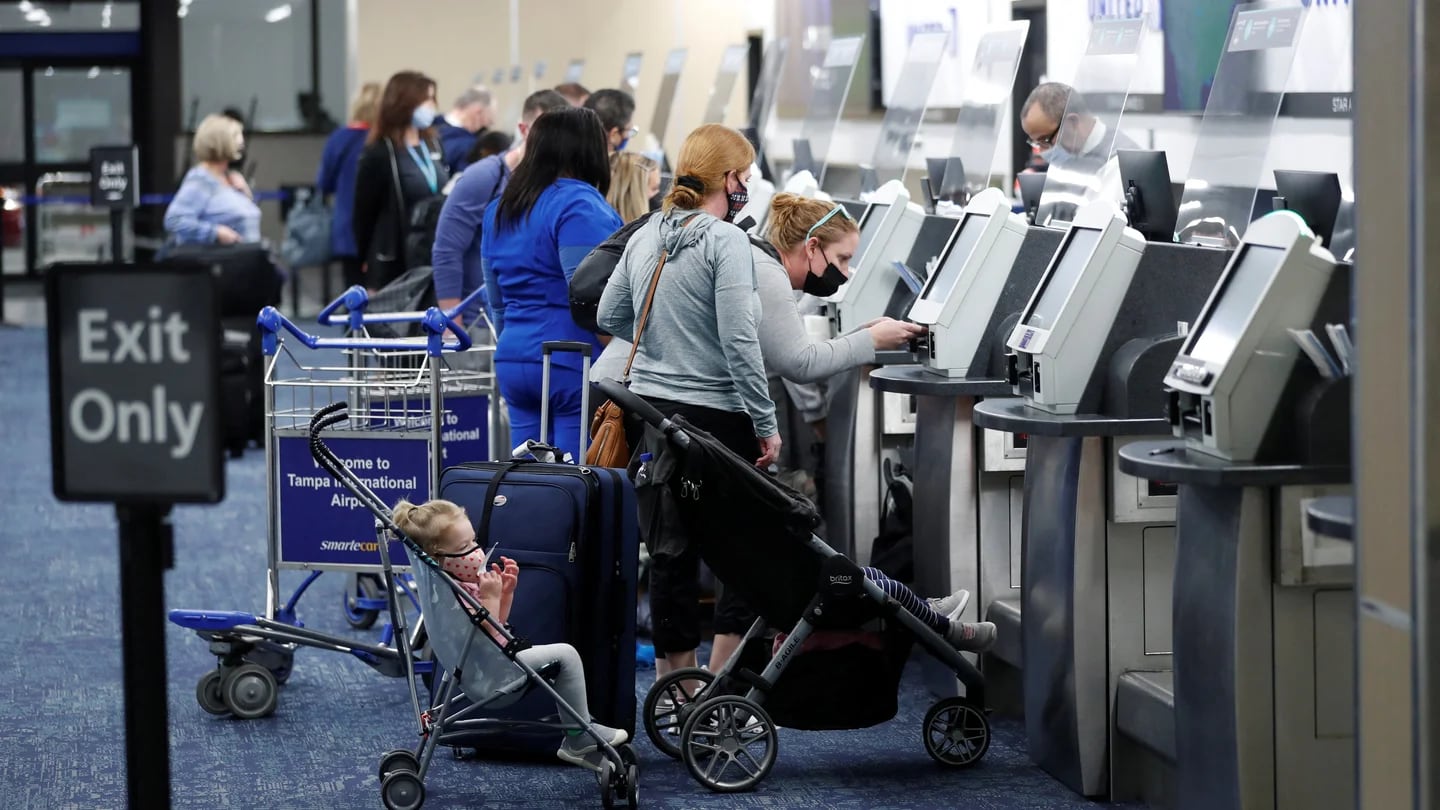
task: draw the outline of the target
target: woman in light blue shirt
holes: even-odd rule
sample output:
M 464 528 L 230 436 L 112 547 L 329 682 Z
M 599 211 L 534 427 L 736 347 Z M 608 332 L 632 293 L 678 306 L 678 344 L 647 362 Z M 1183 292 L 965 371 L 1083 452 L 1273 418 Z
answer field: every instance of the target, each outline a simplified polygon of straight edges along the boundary
M 171 244 L 231 244 L 260 241 L 260 210 L 254 201 L 252 192 L 240 173 L 229 169 L 230 162 L 239 158 L 244 146 L 243 129 L 237 121 L 221 115 L 210 115 L 203 120 L 196 131 L 192 146 L 197 165 L 187 172 L 164 217 L 164 227 Z

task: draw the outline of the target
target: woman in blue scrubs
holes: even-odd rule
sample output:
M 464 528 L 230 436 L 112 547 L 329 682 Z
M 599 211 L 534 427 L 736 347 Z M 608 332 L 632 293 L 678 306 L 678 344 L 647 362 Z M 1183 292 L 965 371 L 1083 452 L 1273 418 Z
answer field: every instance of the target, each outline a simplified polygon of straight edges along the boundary
M 490 318 L 498 336 L 494 360 L 498 382 L 509 409 L 513 443 L 539 438 L 542 388 L 542 342 L 549 340 L 585 341 L 592 347 L 591 358 L 598 356 L 601 345 L 596 335 L 577 326 L 569 313 L 568 283 L 579 261 L 623 224 L 605 199 L 611 178 L 605 137 L 600 120 L 592 110 L 577 108 L 548 112 L 537 120 L 526 140 L 526 152 L 500 197 L 487 207 L 482 229 L 481 258 L 489 300 Z M 553 354 L 547 437 L 551 444 L 578 457 L 582 384 L 579 356 L 572 354 Z

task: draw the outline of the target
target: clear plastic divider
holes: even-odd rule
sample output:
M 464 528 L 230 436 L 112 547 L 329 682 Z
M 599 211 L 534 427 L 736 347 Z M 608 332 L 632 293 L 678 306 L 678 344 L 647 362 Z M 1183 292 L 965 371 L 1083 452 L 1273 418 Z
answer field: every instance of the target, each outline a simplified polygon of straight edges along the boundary
M 583 75 L 585 64 L 585 59 L 571 59 L 567 67 L 564 76 L 564 83 L 579 83 Z
M 674 100 L 688 52 L 684 47 L 671 50 L 667 55 L 650 130 L 660 148 L 665 150 L 665 139 L 673 114 Z
M 638 87 L 638 82 L 643 59 L 643 52 L 631 52 L 626 55 L 622 69 L 621 89 L 627 92 L 633 97 Z
M 765 49 L 759 78 L 751 101 L 748 124 L 757 141 L 757 164 L 764 167 L 769 125 L 774 113 L 778 90 L 789 57 L 789 43 L 787 39 L 780 38 L 771 42 Z
M 809 156 L 802 155 L 800 147 L 796 149 L 795 160 L 796 168 L 813 170 L 818 183 L 823 189 L 832 140 L 845 104 L 854 73 L 862 52 L 865 36 L 859 35 L 832 39 L 825 50 L 824 57 L 819 66 L 813 70 L 814 82 L 809 106 L 802 125 L 800 141 L 808 145 Z
M 711 89 L 702 123 L 723 123 L 730 100 L 733 95 L 735 84 L 739 74 L 745 65 L 748 46 L 742 44 L 729 46 L 724 50 L 714 84 Z
M 915 146 L 916 137 L 928 105 L 928 100 L 951 34 L 947 31 L 917 33 L 912 38 L 881 126 L 871 161 L 877 184 L 881 185 L 892 180 L 903 180 L 910 155 Z
M 1054 145 L 1045 156 L 1049 166 L 1035 221 L 1049 227 L 1065 227 L 1083 204 L 1099 199 L 1108 199 L 1118 207 L 1124 200 L 1118 170 L 1111 159 L 1116 148 L 1139 148 L 1121 133 L 1121 126 L 1139 56 L 1145 19 L 1139 18 L 1099 20 L 1092 24 L 1086 51 L 1077 68 L 1071 91 L 1052 141 Z
M 1260 2 L 1235 7 L 1225 47 L 1218 64 L 1207 105 L 1197 135 L 1196 148 L 1178 212 L 1176 231 L 1177 242 L 1218 246 L 1237 246 L 1254 215 L 1257 189 L 1274 180 L 1264 170 L 1281 103 L 1301 37 L 1305 10 L 1291 2 Z
M 955 159 L 962 171 L 954 172 L 955 162 L 948 163 L 943 178 L 931 177 L 932 193 L 943 199 L 951 199 L 960 203 L 989 186 L 1006 120 L 1019 63 L 1029 31 L 1029 21 L 990 24 L 979 37 L 969 73 L 965 78 L 961 93 L 961 102 L 949 151 L 942 157 Z

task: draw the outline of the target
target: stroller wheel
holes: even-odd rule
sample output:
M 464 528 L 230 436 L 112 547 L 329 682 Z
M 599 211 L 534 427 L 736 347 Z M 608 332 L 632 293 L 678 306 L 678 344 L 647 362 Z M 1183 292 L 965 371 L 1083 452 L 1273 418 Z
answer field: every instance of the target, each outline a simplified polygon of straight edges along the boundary
M 257 719 L 273 713 L 278 703 L 278 685 L 274 676 L 264 667 L 248 663 L 232 669 L 224 676 L 221 687 L 225 703 L 233 715 L 241 719 Z
M 596 771 L 597 784 L 600 790 L 602 807 L 608 810 L 614 807 L 616 773 L 613 764 L 607 756 L 601 756 Z
M 208 713 L 214 715 L 224 715 L 229 714 L 230 710 L 227 706 L 221 687 L 223 678 L 222 673 L 217 669 L 205 673 L 199 680 L 196 687 L 196 698 L 201 708 Z
M 922 730 L 926 752 L 939 763 L 953 767 L 968 767 L 979 761 L 989 749 L 991 730 L 986 716 L 983 710 L 973 705 L 964 698 L 950 697 L 939 701 L 927 712 Z
M 639 790 L 638 786 L 639 772 L 638 760 L 631 746 L 623 745 L 618 748 L 619 757 L 625 766 L 623 772 L 624 776 L 623 780 L 624 796 L 627 807 L 633 810 L 639 807 Z
M 407 770 L 418 774 L 419 768 L 418 760 L 414 753 L 405 749 L 396 749 L 388 752 L 382 756 L 378 769 L 378 777 L 382 780 L 390 773 L 398 771 Z
M 692 776 L 705 787 L 716 792 L 736 792 L 748 790 L 761 782 L 773 767 L 778 753 L 778 737 L 775 725 L 763 707 L 745 698 L 737 696 L 721 696 L 701 702 L 684 724 L 680 738 L 681 756 Z
M 407 770 L 390 771 L 384 778 L 381 785 L 382 801 L 387 810 L 417 810 L 423 805 L 425 797 L 425 788 L 423 782 L 415 772 Z
M 379 615 L 379 610 L 359 607 L 358 599 L 377 599 L 380 595 L 379 585 L 372 576 L 363 574 L 351 574 L 343 598 L 343 609 L 345 617 L 350 626 L 358 630 L 368 629 L 374 625 Z
M 657 681 L 648 692 L 644 704 L 642 717 L 647 734 L 656 748 L 669 757 L 680 759 L 679 734 L 685 722 L 702 699 L 715 677 L 710 671 L 698 668 L 685 668 L 668 673 Z

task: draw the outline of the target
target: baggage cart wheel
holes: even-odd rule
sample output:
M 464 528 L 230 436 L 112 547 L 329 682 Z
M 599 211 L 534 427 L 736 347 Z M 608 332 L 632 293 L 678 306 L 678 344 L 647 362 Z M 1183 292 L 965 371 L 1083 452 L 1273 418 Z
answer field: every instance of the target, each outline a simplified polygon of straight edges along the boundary
M 618 750 L 621 760 L 625 764 L 624 771 L 625 800 L 628 808 L 635 810 L 639 807 L 639 789 L 638 785 L 639 773 L 638 759 L 630 745 L 622 745 Z
M 274 712 L 278 702 L 278 684 L 272 673 L 262 666 L 247 663 L 228 671 L 222 682 L 222 691 L 226 705 L 235 717 L 246 720 L 262 718 Z
M 361 574 L 350 574 L 348 578 L 347 586 L 343 596 L 343 611 L 348 624 L 354 629 L 363 630 L 371 628 L 378 619 L 379 610 L 358 607 L 358 598 L 375 599 L 380 597 L 380 587 L 372 576 Z
M 968 767 L 979 761 L 986 753 L 990 744 L 991 730 L 985 712 L 962 697 L 950 697 L 938 701 L 927 712 L 922 729 L 924 743 L 927 753 L 939 763 L 956 768 Z
M 403 770 L 408 770 L 418 774 L 419 764 L 416 755 L 407 749 L 397 749 L 385 753 L 380 760 L 378 770 L 378 776 L 382 781 L 390 773 Z
M 217 669 L 208 672 L 201 676 L 196 687 L 196 698 L 201 708 L 208 713 L 214 715 L 225 715 L 230 713 L 222 691 L 223 674 Z
M 422 807 L 425 797 L 425 786 L 415 771 L 398 770 L 389 772 L 383 779 L 381 785 L 382 801 L 387 810 L 417 810 Z
M 642 717 L 646 732 L 653 744 L 663 753 L 673 759 L 680 759 L 679 734 L 685 722 L 700 702 L 715 679 L 715 675 L 708 670 L 697 668 L 687 668 L 673 671 L 658 679 L 646 695 Z
M 693 778 L 712 791 L 726 793 L 749 790 L 761 782 L 773 768 L 778 752 L 778 735 L 775 725 L 763 707 L 741 696 L 721 696 L 701 702 L 687 720 L 681 732 L 680 743 L 682 758 Z

